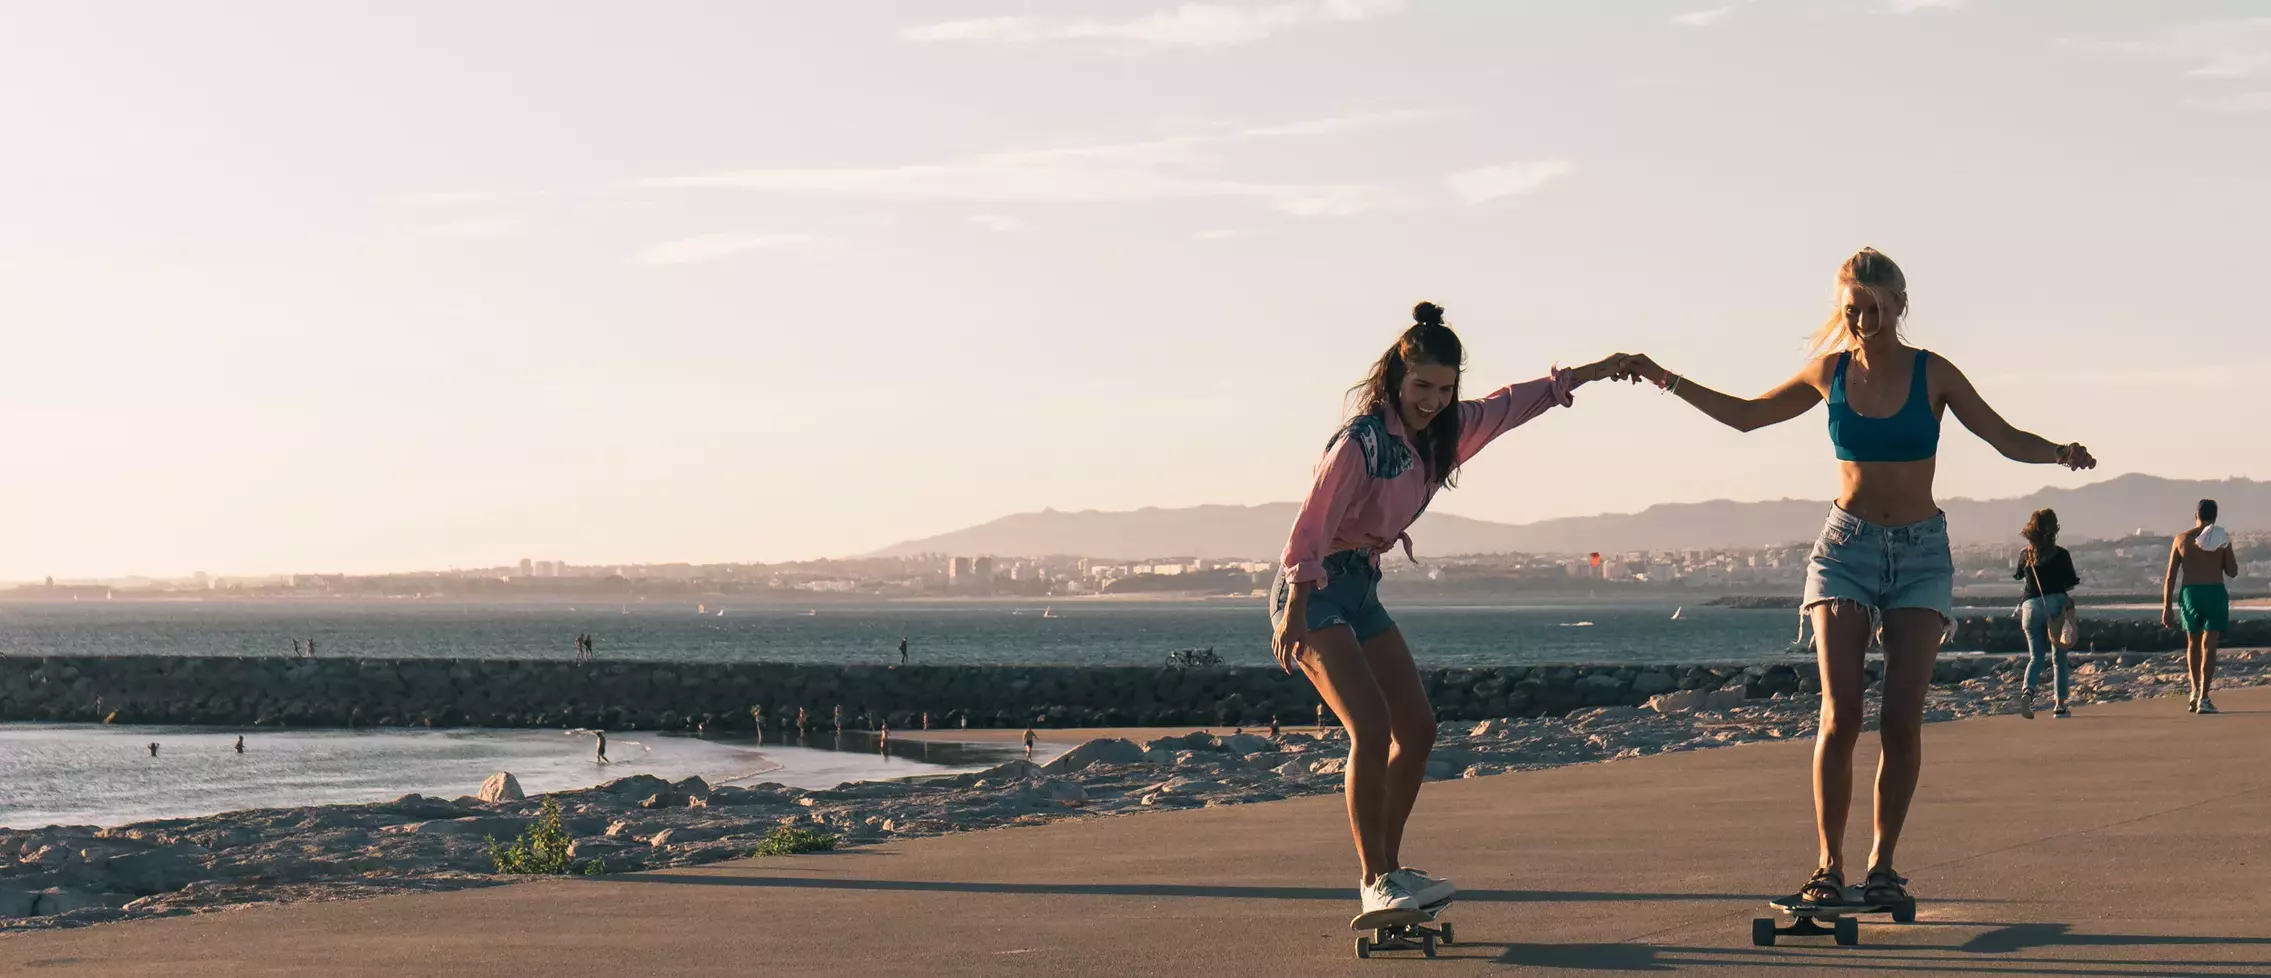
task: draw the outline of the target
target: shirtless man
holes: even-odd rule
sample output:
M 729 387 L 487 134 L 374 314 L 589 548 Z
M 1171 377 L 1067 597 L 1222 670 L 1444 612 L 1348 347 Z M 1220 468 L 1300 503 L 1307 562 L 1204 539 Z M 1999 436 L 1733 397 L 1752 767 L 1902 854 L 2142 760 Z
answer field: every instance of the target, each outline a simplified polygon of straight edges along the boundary
M 2180 627 L 2186 634 L 2188 677 L 2190 681 L 2189 711 L 2200 714 L 2218 713 L 2209 697 L 2218 645 L 2229 619 L 2229 600 L 2224 578 L 2238 576 L 2239 570 L 2229 533 L 2216 524 L 2218 509 L 2214 500 L 2202 500 L 2198 505 L 2196 526 L 2178 535 L 2173 542 L 2164 582 L 2163 626 Z M 2181 593 L 2177 585 L 2181 573 Z

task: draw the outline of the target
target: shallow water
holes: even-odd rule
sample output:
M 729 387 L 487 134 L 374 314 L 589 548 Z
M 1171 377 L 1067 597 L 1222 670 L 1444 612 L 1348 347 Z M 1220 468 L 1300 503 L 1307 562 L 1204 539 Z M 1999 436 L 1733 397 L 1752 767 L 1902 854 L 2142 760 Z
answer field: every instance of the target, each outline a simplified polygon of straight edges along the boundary
M 597 762 L 590 733 L 553 730 L 430 729 L 338 730 L 228 729 L 76 724 L 0 724 L 0 826 L 19 828 L 56 824 L 109 825 L 254 808 L 385 801 L 413 792 L 446 798 L 475 794 L 489 774 L 509 770 L 528 794 L 584 787 L 641 773 L 673 780 L 696 774 L 713 784 L 779 783 L 808 788 L 830 787 L 847 781 L 895 778 L 981 768 L 1013 755 L 1008 748 L 897 740 L 885 754 L 867 734 L 819 735 L 787 744 L 626 731 L 608 737 L 608 763 Z M 246 737 L 243 755 L 232 748 L 239 733 Z M 156 758 L 146 748 L 152 741 L 160 745 Z

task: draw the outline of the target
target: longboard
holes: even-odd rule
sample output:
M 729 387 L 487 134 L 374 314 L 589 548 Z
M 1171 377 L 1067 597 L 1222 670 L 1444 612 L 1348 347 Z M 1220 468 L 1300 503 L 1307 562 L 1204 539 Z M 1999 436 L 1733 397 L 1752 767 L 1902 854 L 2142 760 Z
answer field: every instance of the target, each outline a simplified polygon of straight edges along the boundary
M 1428 926 L 1452 905 L 1455 897 L 1411 911 L 1407 911 L 1385 923 L 1364 922 L 1364 914 L 1352 921 L 1352 929 L 1373 931 L 1368 935 L 1355 938 L 1355 953 L 1358 958 L 1369 958 L 1374 951 L 1420 950 L 1426 957 L 1435 957 L 1437 945 L 1449 946 L 1455 943 L 1453 923 L 1444 922 L 1436 926 Z
M 1768 903 L 1770 908 L 1794 919 L 1790 926 L 1778 926 L 1776 918 L 1766 917 L 1754 918 L 1752 922 L 1752 939 L 1755 946 L 1773 946 L 1778 935 L 1803 936 L 1832 936 L 1835 943 L 1844 947 L 1858 944 L 1858 915 L 1889 914 L 1895 923 L 1910 923 L 1915 919 L 1916 901 L 1912 898 L 1889 904 L 1850 903 L 1824 904 L 1807 901 L 1795 894 Z M 1830 927 L 1821 926 L 1820 920 L 1830 921 Z

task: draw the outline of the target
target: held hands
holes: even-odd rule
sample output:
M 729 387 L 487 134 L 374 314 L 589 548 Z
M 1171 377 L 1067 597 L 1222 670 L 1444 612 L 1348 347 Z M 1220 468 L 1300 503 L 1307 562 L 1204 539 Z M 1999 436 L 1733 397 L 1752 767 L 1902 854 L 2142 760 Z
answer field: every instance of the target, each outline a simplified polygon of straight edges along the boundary
M 2078 443 L 2070 443 L 2057 448 L 2054 462 L 2073 470 L 2083 470 L 2095 468 L 2096 462 L 2085 447 Z M 2164 613 L 2164 618 L 2169 617 Z
M 1628 354 L 1615 353 L 1596 362 L 1575 368 L 1571 372 L 1577 385 L 1607 379 L 1623 379 L 1618 372 L 1625 361 L 1630 358 Z
M 1645 354 L 1624 354 L 1612 359 L 1616 361 L 1610 369 L 1609 379 L 1634 383 L 1644 381 L 1660 385 L 1665 383 L 1668 373 Z

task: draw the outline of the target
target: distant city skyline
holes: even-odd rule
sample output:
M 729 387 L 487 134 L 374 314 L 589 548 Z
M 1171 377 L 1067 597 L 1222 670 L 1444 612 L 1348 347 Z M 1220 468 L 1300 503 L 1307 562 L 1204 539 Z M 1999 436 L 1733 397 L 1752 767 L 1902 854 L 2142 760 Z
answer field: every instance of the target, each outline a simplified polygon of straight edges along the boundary
M 2271 17 L 2240 0 L 2078 5 L 2046 0 L 1872 0 L 1483 4 L 1348 0 L 679 6 L 667 12 L 617 5 L 142 3 L 15 5 L 0 43 L 1 117 L 20 152 L 0 155 L 0 427 L 11 467 L 0 483 L 0 580 L 470 566 L 542 552 L 601 563 L 783 561 L 861 553 L 1019 512 L 1297 500 L 1352 385 L 1425 299 L 1442 303 L 1470 346 L 1469 394 L 1625 349 L 1720 389 L 1754 394 L 1793 372 L 1843 256 L 1873 244 L 1908 269 L 1915 311 L 1908 335 L 1954 360 L 2019 427 L 2089 445 L 2104 467 L 2076 474 L 2004 461 L 1951 421 L 1940 459 L 1940 494 L 1992 499 L 2124 473 L 2271 479 L 2257 259 L 2271 201 Z M 1826 498 L 1836 482 L 1819 415 L 1743 437 L 1646 388 L 1598 387 L 1513 433 L 1475 461 L 1433 510 L 1508 524 L 1706 499 Z

